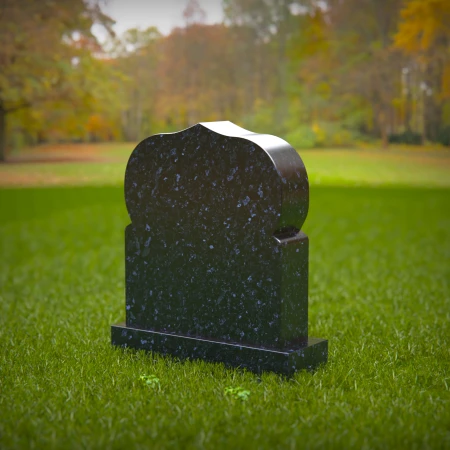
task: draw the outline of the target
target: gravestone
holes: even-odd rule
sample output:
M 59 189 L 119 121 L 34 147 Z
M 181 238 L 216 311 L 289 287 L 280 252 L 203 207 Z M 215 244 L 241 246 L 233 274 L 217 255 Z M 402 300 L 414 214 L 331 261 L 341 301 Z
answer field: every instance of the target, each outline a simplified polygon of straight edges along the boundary
M 126 322 L 112 326 L 112 344 L 124 347 L 149 350 L 182 358 L 203 359 L 247 368 L 257 373 L 266 370 L 289 374 L 300 369 L 312 369 L 327 360 L 327 341 L 308 337 L 308 237 L 300 230 L 307 216 L 309 201 L 309 184 L 304 164 L 295 150 L 285 141 L 277 137 L 252 133 L 229 122 L 212 122 L 199 124 L 178 133 L 154 135 L 141 142 L 130 156 L 125 175 L 125 199 L 131 222 L 125 233 Z

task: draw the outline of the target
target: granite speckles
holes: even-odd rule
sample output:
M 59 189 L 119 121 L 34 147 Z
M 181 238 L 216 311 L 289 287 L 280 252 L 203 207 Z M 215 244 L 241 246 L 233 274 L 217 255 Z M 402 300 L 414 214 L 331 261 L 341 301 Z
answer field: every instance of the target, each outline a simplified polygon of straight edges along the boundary
M 214 122 L 196 125 L 179 133 L 156 135 L 141 142 L 130 156 L 125 177 L 125 199 L 132 223 L 125 229 L 126 277 L 126 324 L 112 327 L 113 344 L 170 353 L 180 357 L 200 358 L 246 367 L 254 371 L 269 370 L 290 373 L 301 368 L 312 368 L 326 361 L 327 341 L 308 339 L 308 237 L 300 231 L 308 210 L 308 182 L 305 168 L 298 154 L 283 140 L 270 136 L 253 134 L 228 122 Z

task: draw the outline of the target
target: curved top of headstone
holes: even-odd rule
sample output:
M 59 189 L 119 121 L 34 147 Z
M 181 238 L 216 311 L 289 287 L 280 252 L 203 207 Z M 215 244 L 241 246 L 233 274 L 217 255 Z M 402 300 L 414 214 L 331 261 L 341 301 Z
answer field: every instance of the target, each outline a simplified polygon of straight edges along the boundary
M 199 123 L 180 132 L 154 135 L 140 142 L 132 153 L 128 162 L 125 177 L 125 196 L 127 208 L 133 225 L 136 229 L 150 230 L 155 228 L 188 234 L 195 228 L 208 232 L 213 232 L 220 228 L 243 228 L 250 233 L 272 234 L 277 230 L 288 228 L 300 230 L 307 216 L 309 201 L 309 185 L 305 167 L 299 155 L 286 141 L 271 135 L 253 133 L 228 121 Z

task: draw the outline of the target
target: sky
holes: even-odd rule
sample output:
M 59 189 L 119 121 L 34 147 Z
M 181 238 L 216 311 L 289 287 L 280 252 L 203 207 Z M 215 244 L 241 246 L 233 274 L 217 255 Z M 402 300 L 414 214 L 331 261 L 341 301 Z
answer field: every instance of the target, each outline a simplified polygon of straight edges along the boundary
M 130 28 L 138 27 L 144 29 L 150 26 L 156 26 L 162 34 L 168 34 L 175 27 L 184 25 L 183 12 L 189 0 L 103 0 L 101 3 L 102 10 L 115 21 L 114 31 L 119 34 Z M 223 17 L 222 10 L 222 0 L 197 0 L 202 9 L 206 12 L 206 18 L 205 23 L 216 23 L 221 22 Z M 105 33 L 97 26 L 93 28 L 94 34 L 102 41 Z

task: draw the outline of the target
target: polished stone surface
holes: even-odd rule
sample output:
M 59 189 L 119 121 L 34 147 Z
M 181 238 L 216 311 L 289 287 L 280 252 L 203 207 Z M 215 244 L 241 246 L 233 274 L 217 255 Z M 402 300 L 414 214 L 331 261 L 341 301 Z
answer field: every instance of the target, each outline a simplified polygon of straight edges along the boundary
M 164 352 L 183 357 L 201 358 L 246 367 L 256 371 L 267 370 L 289 373 L 300 368 L 312 368 L 326 361 L 327 341 L 308 339 L 308 237 L 300 231 L 308 212 L 309 188 L 305 167 L 296 151 L 284 141 L 273 136 L 254 134 L 229 122 L 200 123 L 179 133 L 155 135 L 141 142 L 130 156 L 125 177 L 125 198 L 131 221 L 125 232 L 126 272 L 126 325 L 113 326 L 112 335 L 114 344 Z
M 266 371 L 272 371 L 286 375 L 291 375 L 301 369 L 313 370 L 320 364 L 326 362 L 328 354 L 328 348 L 327 341 L 322 339 L 309 338 L 306 344 L 287 349 L 271 349 L 190 337 L 138 329 L 127 327 L 124 323 L 112 326 L 112 339 L 114 344 L 135 349 L 152 350 L 177 357 L 181 359 L 202 359 L 213 362 L 223 363 L 227 366 L 244 368 L 259 373 Z

